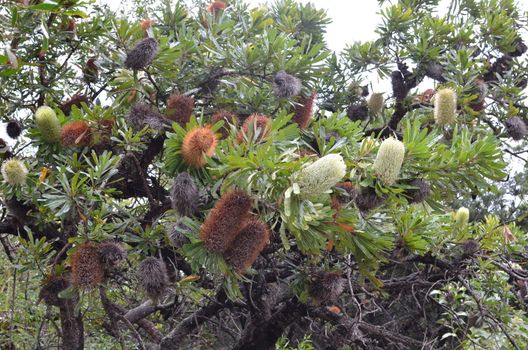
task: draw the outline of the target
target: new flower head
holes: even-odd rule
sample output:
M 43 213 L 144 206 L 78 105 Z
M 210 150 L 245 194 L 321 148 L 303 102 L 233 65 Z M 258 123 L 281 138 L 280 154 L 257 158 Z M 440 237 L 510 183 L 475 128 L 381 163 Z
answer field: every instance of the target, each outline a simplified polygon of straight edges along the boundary
M 276 97 L 283 98 L 287 98 L 292 97 L 298 95 L 301 91 L 302 84 L 300 79 L 294 76 L 287 73 L 283 70 L 277 72 L 274 78 L 272 87 L 274 93 Z
M 35 113 L 35 122 L 37 127 L 40 131 L 42 140 L 47 143 L 54 143 L 59 141 L 60 137 L 61 127 L 55 112 L 54 110 L 47 106 L 40 106 Z
M 213 156 L 218 142 L 217 138 L 213 131 L 208 127 L 196 127 L 187 133 L 183 140 L 181 148 L 181 154 L 185 163 L 190 166 L 196 168 L 200 168 L 207 164 L 206 157 L 210 157 Z
M 383 93 L 373 93 L 370 97 L 368 101 L 368 107 L 369 111 L 373 114 L 378 114 L 383 110 L 384 104 L 384 98 Z
M 469 221 L 469 215 L 470 217 L 469 209 L 465 207 L 461 207 L 456 211 L 454 219 L 457 226 L 461 228 L 465 227 Z
M 26 183 L 26 180 L 28 171 L 24 163 L 17 159 L 13 158 L 8 160 L 4 161 L 1 167 L 1 171 L 4 181 L 5 182 L 11 185 L 22 185 Z
M 168 279 L 166 266 L 164 262 L 154 257 L 148 257 L 142 261 L 137 270 L 137 276 L 140 286 L 153 301 L 157 303 L 164 292 L 168 284 Z
M 92 131 L 88 123 L 82 120 L 78 120 L 67 123 L 63 126 L 61 130 L 61 141 L 62 145 L 69 147 L 78 146 L 86 146 L 90 144 L 92 140 Z
M 258 135 L 255 142 L 260 142 L 268 136 L 271 131 L 272 127 L 272 121 L 268 116 L 260 114 L 251 114 L 244 122 L 242 128 L 237 135 L 237 141 L 241 144 L 244 140 L 244 135 L 249 136 L 253 136 Z
M 128 52 L 125 62 L 125 66 L 130 69 L 139 70 L 144 68 L 152 63 L 158 52 L 159 46 L 156 40 L 152 38 L 146 38 L 139 42 L 132 50 Z
M 341 155 L 337 154 L 329 154 L 317 160 L 313 163 L 301 169 L 297 175 L 296 181 L 300 188 L 301 195 L 307 197 L 317 195 L 326 192 L 342 180 L 346 173 L 346 165 Z
M 449 125 L 453 124 L 456 120 L 457 98 L 455 91 L 449 88 L 445 88 L 437 91 L 434 97 L 434 117 L 436 124 L 441 125 Z
M 528 133 L 528 129 L 525 122 L 520 118 L 518 117 L 512 117 L 510 118 L 504 122 L 506 129 L 507 132 L 512 139 L 516 140 L 520 140 L 524 138 Z
M 395 183 L 398 178 L 404 158 L 405 152 L 404 144 L 400 141 L 391 137 L 384 140 L 380 146 L 373 167 L 376 175 L 381 181 L 385 185 L 389 186 Z
M 184 95 L 172 95 L 169 99 L 167 105 L 167 110 L 166 114 L 167 118 L 171 120 L 176 122 L 182 126 L 185 126 L 190 119 L 194 108 L 194 100 L 192 97 Z

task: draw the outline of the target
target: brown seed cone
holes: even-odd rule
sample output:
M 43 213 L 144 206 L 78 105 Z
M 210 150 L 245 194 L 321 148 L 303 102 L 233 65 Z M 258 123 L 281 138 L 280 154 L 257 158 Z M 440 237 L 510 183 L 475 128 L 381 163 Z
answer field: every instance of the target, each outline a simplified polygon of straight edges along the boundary
M 186 164 L 192 167 L 199 168 L 207 164 L 205 156 L 209 157 L 213 156 L 218 141 L 215 135 L 209 127 L 198 127 L 189 131 L 184 138 L 181 148 L 181 155 Z
M 261 221 L 257 219 L 252 219 L 244 226 L 226 253 L 226 260 L 231 267 L 237 272 L 241 273 L 248 269 L 255 261 L 267 244 L 270 238 L 270 232 L 267 226 Z
M 271 131 L 271 120 L 268 116 L 260 114 L 251 114 L 245 121 L 241 129 L 237 135 L 237 141 L 240 143 L 244 142 L 244 135 L 248 136 L 251 128 L 253 135 L 257 132 L 257 129 L 259 129 L 259 133 L 258 137 L 256 141 L 259 142 L 267 137 Z
M 104 279 L 104 268 L 101 262 L 98 246 L 90 242 L 86 242 L 78 247 L 78 248 L 71 258 L 71 272 L 72 284 L 77 288 L 89 290 L 98 286 Z
M 343 293 L 345 286 L 346 281 L 339 272 L 330 272 L 320 271 L 312 274 L 312 282 L 309 287 L 309 293 L 311 297 L 315 299 L 316 302 L 321 303 L 336 303 L 339 296 Z
M 72 96 L 72 97 L 61 104 L 60 108 L 64 114 L 64 115 L 69 116 L 71 112 L 72 107 L 75 106 L 79 108 L 81 107 L 81 103 L 83 102 L 87 104 L 89 103 L 89 99 L 88 96 L 81 94 L 76 94 Z
M 211 122 L 213 125 L 220 121 L 224 121 L 224 125 L 219 130 L 220 135 L 221 133 L 222 139 L 229 137 L 229 123 L 237 125 L 238 121 L 238 117 L 234 113 L 227 111 L 221 110 L 212 115 Z
M 182 126 L 185 126 L 190 120 L 194 107 L 194 100 L 192 97 L 183 95 L 172 95 L 169 99 L 167 105 L 166 117 L 171 120 L 176 122 Z
M 69 282 L 65 277 L 61 276 L 51 275 L 46 278 L 43 282 L 41 289 L 39 293 L 39 299 L 44 301 L 47 305 L 58 306 L 60 305 L 60 299 L 58 294 L 64 290 L 69 287 Z
M 299 105 L 297 105 L 295 110 L 295 114 L 292 121 L 298 124 L 301 129 L 307 128 L 312 118 L 314 102 L 317 94 L 314 90 L 311 95 L 307 97 L 302 96 L 299 102 Z
M 70 147 L 77 146 L 86 146 L 90 144 L 92 140 L 92 130 L 88 123 L 84 121 L 79 120 L 68 123 L 62 127 L 60 136 L 62 145 Z
M 245 192 L 238 190 L 235 190 L 224 193 L 217 202 L 207 218 L 200 228 L 200 237 L 208 251 L 216 253 L 222 253 L 226 251 L 239 233 L 241 228 L 241 223 L 246 221 L 249 216 L 249 211 L 252 205 L 252 198 Z

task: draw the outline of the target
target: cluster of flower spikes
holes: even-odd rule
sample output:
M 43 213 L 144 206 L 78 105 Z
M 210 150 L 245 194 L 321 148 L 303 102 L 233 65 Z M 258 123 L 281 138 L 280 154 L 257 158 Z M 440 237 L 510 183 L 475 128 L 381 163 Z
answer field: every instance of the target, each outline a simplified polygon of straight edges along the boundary
M 236 271 L 242 273 L 253 264 L 270 239 L 270 232 L 268 227 L 262 221 L 251 217 L 250 212 L 252 205 L 252 199 L 250 195 L 245 192 L 238 190 L 233 190 L 225 192 L 217 202 L 200 228 L 200 235 L 205 247 L 209 252 L 222 254 L 230 266 Z
M 78 247 L 71 257 L 71 284 L 77 288 L 85 290 L 92 290 L 101 284 L 118 263 L 125 259 L 126 253 L 121 244 L 111 241 L 107 241 L 101 243 L 85 242 Z

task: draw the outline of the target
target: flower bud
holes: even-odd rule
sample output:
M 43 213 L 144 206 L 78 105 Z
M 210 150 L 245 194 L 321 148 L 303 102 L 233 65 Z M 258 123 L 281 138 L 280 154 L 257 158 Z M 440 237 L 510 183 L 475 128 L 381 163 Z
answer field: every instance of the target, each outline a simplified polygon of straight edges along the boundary
M 455 123 L 456 119 L 457 97 L 455 91 L 449 88 L 445 88 L 437 91 L 434 97 L 434 117 L 436 124 L 441 125 L 450 125 Z
M 461 228 L 465 227 L 468 223 L 470 214 L 468 208 L 462 207 L 456 211 L 455 216 L 455 222 L 457 226 Z
M 42 106 L 37 109 L 35 116 L 35 122 L 37 126 L 40 131 L 42 140 L 47 143 L 54 143 L 59 141 L 60 137 L 61 127 L 54 110 L 47 106 Z
M 383 141 L 380 146 L 373 166 L 376 175 L 382 183 L 388 186 L 393 185 L 398 178 L 405 155 L 405 149 L 404 144 L 400 141 L 391 137 Z
M 298 124 L 300 129 L 304 129 L 308 127 L 312 118 L 313 112 L 313 107 L 316 96 L 315 90 L 309 97 L 301 97 L 299 103 L 296 107 L 294 116 L 292 119 L 292 121 Z
M 300 188 L 301 195 L 304 197 L 308 197 L 321 194 L 329 190 L 339 182 L 342 180 L 346 173 L 346 165 L 341 155 L 337 154 L 329 154 L 317 160 L 313 163 L 301 169 L 297 175 L 296 180 Z
M 22 185 L 26 183 L 26 180 L 28 171 L 24 163 L 17 159 L 13 158 L 5 161 L 4 162 L 1 167 L 1 171 L 4 181 L 5 182 L 13 186 L 18 185 Z

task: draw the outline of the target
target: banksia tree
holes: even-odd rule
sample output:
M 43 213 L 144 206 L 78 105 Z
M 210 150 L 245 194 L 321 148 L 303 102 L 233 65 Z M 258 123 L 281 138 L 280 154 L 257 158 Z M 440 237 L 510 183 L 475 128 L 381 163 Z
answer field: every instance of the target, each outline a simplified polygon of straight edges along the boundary
M 240 144 L 244 141 L 244 137 L 256 136 L 256 141 L 259 142 L 263 140 L 268 136 L 271 131 L 271 127 L 272 121 L 268 116 L 260 114 L 252 114 L 245 120 L 243 125 L 241 129 L 237 135 L 237 139 Z
M 315 100 L 317 95 L 314 90 L 311 95 L 307 97 L 302 96 L 299 102 L 295 109 L 295 113 L 292 121 L 298 124 L 301 129 L 307 128 L 311 121 L 313 113 L 313 109 Z
M 222 253 L 231 247 L 232 243 L 239 233 L 241 229 L 241 225 L 248 219 L 253 200 L 250 195 L 245 192 L 238 190 L 233 190 L 224 193 L 217 202 L 200 228 L 200 237 L 208 251 L 216 253 Z
M 286 73 L 283 69 L 275 74 L 273 81 L 273 91 L 276 97 L 283 98 L 287 98 L 291 97 L 296 96 L 301 92 L 302 84 L 300 79 L 294 76 Z
M 382 112 L 384 105 L 384 97 L 383 93 L 372 93 L 368 101 L 368 107 L 369 111 L 373 114 L 378 114 Z
M 47 143 L 54 143 L 60 140 L 61 127 L 55 112 L 54 110 L 47 106 L 40 106 L 35 113 L 35 122 L 37 127 L 40 131 L 42 140 Z
M 341 155 L 337 154 L 329 154 L 317 160 L 313 163 L 300 170 L 296 177 L 295 181 L 298 183 L 300 190 L 302 196 L 307 197 L 315 196 L 324 193 L 328 191 L 340 181 L 342 180 L 346 173 L 346 165 Z
M 71 267 L 71 281 L 74 286 L 80 289 L 87 290 L 92 290 L 101 284 L 104 280 L 105 273 L 104 272 L 104 267 L 100 257 L 99 248 L 96 244 L 90 242 L 86 242 L 77 247 L 77 249 L 71 257 L 70 263 Z
M 216 136 L 210 127 L 196 127 L 188 132 L 184 137 L 181 148 L 181 155 L 185 163 L 190 167 L 199 168 L 207 164 L 207 161 L 206 157 L 210 157 L 214 155 L 218 141 Z
M 23 162 L 17 159 L 13 158 L 3 162 L 1 169 L 2 176 L 5 182 L 13 186 L 18 185 L 25 185 L 28 172 L 26 167 Z
M 130 69 L 137 70 L 143 69 L 152 63 L 158 53 L 159 47 L 158 43 L 155 39 L 151 38 L 146 38 L 141 41 L 131 50 L 127 54 L 125 61 L 125 66 Z
M 200 193 L 191 176 L 186 172 L 182 172 L 174 179 L 174 183 L 171 190 L 171 199 L 172 207 L 182 216 L 192 216 L 196 214 L 198 210 L 198 206 L 200 199 Z
M 69 122 L 62 127 L 60 136 L 62 145 L 68 147 L 83 146 L 87 146 L 91 143 L 92 139 L 92 129 L 86 121 L 79 120 L 77 121 Z
M 434 117 L 436 124 L 441 125 L 451 125 L 455 123 L 456 119 L 457 99 L 456 92 L 449 88 L 444 88 L 437 91 L 435 95 L 433 100 L 434 104 Z
M 245 224 L 231 244 L 225 255 L 228 263 L 234 270 L 241 273 L 248 269 L 255 261 L 267 244 L 270 238 L 270 232 L 267 226 L 261 221 L 257 219 L 252 219 Z
M 163 296 L 168 286 L 168 278 L 166 266 L 164 262 L 154 257 L 148 257 L 141 262 L 136 273 L 141 288 L 149 297 L 154 303 L 158 303 L 160 298 Z
M 405 155 L 405 149 L 404 144 L 400 141 L 391 137 L 382 142 L 379 148 L 373 167 L 375 173 L 382 183 L 388 186 L 393 185 L 398 178 Z
M 8 122 L 6 126 L 6 132 L 10 138 L 15 138 L 19 137 L 22 131 L 22 128 L 21 123 L 15 120 L 12 120 Z
M 194 100 L 192 97 L 184 95 L 172 95 L 169 99 L 167 105 L 167 109 L 166 114 L 167 118 L 181 125 L 181 126 L 185 126 L 190 120 L 194 107 Z
M 528 129 L 525 122 L 520 118 L 518 117 L 512 117 L 507 120 L 504 123 L 507 132 L 510 137 L 515 140 L 519 140 L 523 139 L 527 134 L 528 136 Z

